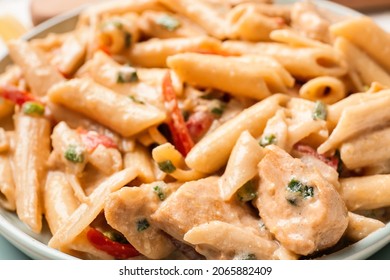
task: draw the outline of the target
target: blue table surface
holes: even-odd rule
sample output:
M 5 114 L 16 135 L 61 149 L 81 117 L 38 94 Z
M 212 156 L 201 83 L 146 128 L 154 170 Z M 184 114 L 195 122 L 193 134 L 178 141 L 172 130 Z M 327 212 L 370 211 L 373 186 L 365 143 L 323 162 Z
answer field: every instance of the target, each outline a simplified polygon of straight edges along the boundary
M 29 260 L 30 258 L 17 249 L 1 236 L 0 237 L 0 260 Z M 378 252 L 369 258 L 369 260 L 390 260 L 390 244 L 386 246 Z

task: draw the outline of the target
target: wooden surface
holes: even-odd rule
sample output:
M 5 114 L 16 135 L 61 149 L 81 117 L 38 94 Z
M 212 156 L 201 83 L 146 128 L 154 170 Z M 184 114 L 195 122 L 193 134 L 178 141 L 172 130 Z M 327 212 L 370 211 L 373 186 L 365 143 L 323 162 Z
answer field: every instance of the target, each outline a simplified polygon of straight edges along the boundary
M 390 0 L 333 0 L 333 2 L 336 2 L 345 6 L 346 6 L 362 11 L 374 10 L 385 9 L 390 9 Z

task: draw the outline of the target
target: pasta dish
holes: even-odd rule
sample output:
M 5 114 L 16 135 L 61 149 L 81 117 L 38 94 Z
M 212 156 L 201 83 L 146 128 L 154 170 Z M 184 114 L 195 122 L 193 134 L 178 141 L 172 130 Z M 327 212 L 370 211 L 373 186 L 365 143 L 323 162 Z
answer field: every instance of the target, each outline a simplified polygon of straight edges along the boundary
M 52 236 L 47 246 L 82 259 L 309 259 L 334 252 L 366 237 L 388 223 L 390 200 L 390 48 L 390 36 L 368 17 L 338 18 L 307 0 L 289 5 L 275 4 L 268 0 L 123 0 L 103 2 L 86 8 L 80 15 L 75 30 L 28 41 L 14 40 L 7 44 L 13 63 L 0 76 L 0 206 L 15 213 L 26 226 L 37 234 L 47 222 Z

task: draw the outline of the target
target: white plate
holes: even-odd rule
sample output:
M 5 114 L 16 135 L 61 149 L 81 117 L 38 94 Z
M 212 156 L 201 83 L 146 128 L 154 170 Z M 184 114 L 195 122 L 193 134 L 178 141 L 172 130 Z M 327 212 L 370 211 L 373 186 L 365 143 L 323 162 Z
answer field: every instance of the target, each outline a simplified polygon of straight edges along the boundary
M 47 227 L 43 228 L 43 233 L 38 235 L 32 232 L 19 220 L 15 214 L 4 210 L 0 208 L 0 234 L 21 251 L 33 259 L 74 259 L 76 258 L 50 248 L 46 245 L 50 237 L 50 234 Z M 385 227 L 375 232 L 366 238 L 335 253 L 323 257 L 320 259 L 365 259 L 384 247 L 390 240 L 390 222 Z M 23 38 L 27 39 L 43 37 L 52 32 L 59 33 L 69 31 L 73 29 L 76 23 L 79 10 L 53 18 L 46 22 L 35 28 Z M 318 1 L 317 4 L 322 8 L 343 16 L 357 16 L 362 15 L 357 12 L 337 4 L 326 1 Z M 11 61 L 8 56 L 0 54 L 0 74 L 4 69 Z M 289 0 L 275 1 L 278 3 L 292 3 L 297 1 Z

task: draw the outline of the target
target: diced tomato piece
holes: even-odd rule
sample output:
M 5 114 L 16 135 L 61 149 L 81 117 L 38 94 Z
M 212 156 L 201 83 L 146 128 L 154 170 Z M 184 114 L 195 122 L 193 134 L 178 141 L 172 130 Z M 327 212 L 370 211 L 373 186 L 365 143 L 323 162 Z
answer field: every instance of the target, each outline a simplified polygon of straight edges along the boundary
M 109 137 L 104 135 L 98 134 L 97 132 L 93 131 L 88 131 L 82 128 L 78 128 L 77 130 L 80 135 L 82 140 L 86 146 L 88 151 L 91 152 L 100 144 L 108 148 L 117 148 L 117 146 L 115 142 Z
M 87 232 L 87 238 L 92 245 L 97 249 L 103 251 L 112 256 L 116 259 L 127 259 L 141 255 L 131 244 L 125 244 L 117 242 L 111 240 L 98 230 L 94 228 L 90 228 Z
M 200 140 L 201 137 L 208 131 L 212 124 L 214 120 L 213 116 L 210 112 L 206 111 L 197 111 L 189 117 L 188 121 L 186 123 L 187 128 L 192 138 L 196 141 Z
M 30 93 L 21 90 L 14 86 L 10 86 L 6 85 L 8 86 L 1 86 L 0 89 L 0 97 L 1 97 L 10 101 L 18 105 L 22 105 L 26 102 L 31 101 L 33 101 L 41 103 L 37 98 Z
M 173 143 L 176 148 L 183 156 L 187 155 L 194 145 L 193 141 L 188 130 L 180 109 L 179 108 L 178 103 L 174 89 L 172 83 L 171 76 L 168 70 L 164 77 L 162 87 L 163 97 L 164 95 L 165 106 L 167 110 L 169 118 L 168 125 L 173 139 Z
M 326 156 L 322 154 L 318 154 L 316 150 L 308 145 L 298 143 L 294 145 L 294 149 L 299 152 L 308 155 L 310 155 L 322 161 L 328 165 L 332 167 L 337 170 L 338 170 L 339 162 L 339 158 L 336 156 Z

